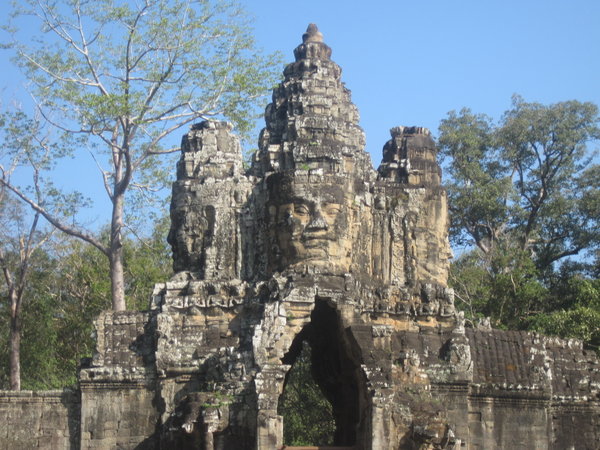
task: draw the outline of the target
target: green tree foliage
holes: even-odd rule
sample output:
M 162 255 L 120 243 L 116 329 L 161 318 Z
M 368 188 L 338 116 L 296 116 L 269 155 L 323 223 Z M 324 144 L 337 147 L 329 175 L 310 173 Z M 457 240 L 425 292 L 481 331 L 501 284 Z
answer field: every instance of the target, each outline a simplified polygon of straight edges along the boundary
M 44 387 L 52 387 L 57 385 L 57 377 L 62 368 L 56 353 L 58 337 L 54 329 L 54 319 L 56 314 L 55 305 L 48 289 L 52 282 L 54 270 L 54 263 L 43 250 L 38 250 L 33 254 L 30 262 L 31 268 L 29 272 L 27 287 L 24 293 L 24 301 L 20 317 L 21 329 L 20 358 L 20 387 L 27 389 L 36 389 Z M 2 292 L 0 313 L 0 385 L 2 389 L 15 389 L 10 379 L 10 323 L 11 319 L 8 307 L 6 292 Z
M 76 239 L 54 240 L 43 249 L 38 249 L 32 258 L 30 276 L 26 287 L 22 321 L 23 334 L 21 355 L 22 371 L 22 387 L 26 389 L 44 389 L 64 387 L 76 382 L 77 367 L 82 357 L 92 356 L 94 348 L 93 322 L 100 312 L 111 308 L 110 281 L 106 275 L 108 262 L 98 251 Z M 148 239 L 125 239 L 127 280 L 126 293 L 129 308 L 147 310 L 154 283 L 167 279 L 171 274 L 171 261 L 169 252 L 164 242 L 164 227 L 167 220 L 162 220 Z M 0 388 L 8 388 L 8 344 L 8 326 L 9 314 L 7 308 L 0 308 L 0 368 Z
M 283 416 L 284 424 L 284 444 L 289 445 L 325 445 L 332 444 L 335 430 L 335 421 L 332 414 L 332 406 L 324 396 L 311 373 L 311 347 L 304 341 L 302 350 L 289 372 L 285 389 L 279 401 L 278 413 Z
M 85 241 L 98 249 L 109 261 L 113 310 L 125 310 L 124 230 L 127 202 L 132 190 L 148 191 L 162 185 L 169 170 L 164 167 L 164 156 L 178 149 L 169 139 L 174 132 L 200 118 L 225 117 L 235 122 L 242 133 L 250 128 L 258 101 L 274 83 L 274 57 L 262 55 L 255 47 L 247 17 L 235 0 L 61 0 L 25 0 L 16 4 L 13 19 L 5 28 L 12 32 L 13 40 L 10 44 L 17 54 L 15 60 L 31 82 L 31 92 L 41 117 L 55 132 L 55 146 L 49 147 L 53 159 L 69 156 L 91 156 L 98 165 L 99 174 L 112 207 L 109 233 L 105 239 L 75 222 L 62 220 L 52 205 L 28 195 L 27 191 L 3 177 L 0 181 L 60 230 Z M 28 29 L 21 34 L 17 28 L 26 17 Z M 31 28 L 31 21 L 37 21 L 39 32 Z M 144 205 L 137 203 L 134 207 L 138 210 Z
M 3 229 L 2 236 L 2 246 L 0 250 L 0 264 L 4 277 L 4 282 L 0 288 L 0 308 L 2 336 L 0 340 L 2 352 L 0 359 L 5 374 L 0 375 L 0 382 L 6 381 L 5 386 L 13 391 L 22 389 L 23 355 L 27 350 L 31 333 L 36 333 L 39 329 L 26 327 L 30 317 L 35 316 L 33 323 L 42 324 L 47 317 L 48 310 L 37 303 L 38 295 L 28 290 L 29 283 L 34 283 L 41 289 L 45 289 L 44 285 L 47 281 L 46 270 L 50 268 L 42 250 L 39 245 L 47 238 L 36 231 L 37 220 L 34 216 L 29 223 L 29 230 L 25 233 L 19 230 L 20 220 Z M 4 215 L 8 207 L 6 199 L 0 202 L 0 207 Z M 45 364 L 43 351 L 34 357 L 39 358 L 41 362 Z
M 530 318 L 527 324 L 529 328 L 546 334 L 564 337 L 575 337 L 581 339 L 591 348 L 600 351 L 600 280 L 597 276 L 593 277 L 583 275 L 579 264 L 565 264 L 550 282 L 550 293 L 546 298 L 547 306 L 543 312 Z
M 172 256 L 171 249 L 167 243 L 166 238 L 169 230 L 170 222 L 169 216 L 164 216 L 156 222 L 151 234 L 147 239 L 128 239 L 125 244 L 125 270 L 127 282 L 125 289 L 128 309 L 135 310 L 148 310 L 150 299 L 155 283 L 167 280 L 172 274 Z
M 518 248 L 498 244 L 493 251 L 483 255 L 478 249 L 462 254 L 451 266 L 450 275 L 450 284 L 454 288 L 458 307 L 466 312 L 466 318 L 474 322 L 484 317 L 492 318 L 494 325 L 506 328 L 523 328 L 528 318 L 546 309 L 546 299 L 549 291 L 540 280 L 538 271 L 530 256 Z
M 538 265 L 542 270 L 565 257 L 574 255 L 598 245 L 600 240 L 598 182 L 594 177 L 600 170 L 598 164 L 591 164 L 591 155 L 587 148 L 589 142 L 600 137 L 598 109 L 594 104 L 574 101 L 563 102 L 547 106 L 536 103 L 528 103 L 515 95 L 512 107 L 496 126 L 488 116 L 473 114 L 469 109 L 463 109 L 460 113 L 452 112 L 441 122 L 439 144 L 451 180 L 447 184 L 449 192 L 452 224 L 451 238 L 455 244 L 473 243 L 486 253 L 492 250 L 497 242 L 509 239 L 522 249 L 533 254 Z
M 450 282 L 456 292 L 458 306 L 465 310 L 468 318 L 474 321 L 484 316 L 490 316 L 494 325 L 513 328 L 527 328 L 565 337 L 578 337 L 597 347 L 600 325 L 600 303 L 596 302 L 597 277 L 590 268 L 589 261 L 600 246 L 600 168 L 588 146 L 600 137 L 598 109 L 594 104 L 570 101 L 547 105 L 526 102 L 515 95 L 511 108 L 496 125 L 489 117 L 463 109 L 458 113 L 452 112 L 441 122 L 439 142 L 444 165 L 451 178 L 447 184 L 451 214 L 451 240 L 454 245 L 465 249 L 451 266 Z M 574 256 L 588 263 L 573 264 L 569 259 Z

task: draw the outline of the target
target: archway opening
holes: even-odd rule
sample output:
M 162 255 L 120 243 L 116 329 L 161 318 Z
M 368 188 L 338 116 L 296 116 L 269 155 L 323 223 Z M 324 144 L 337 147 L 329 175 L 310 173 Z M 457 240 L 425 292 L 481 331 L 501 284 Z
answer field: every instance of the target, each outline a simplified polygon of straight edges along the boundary
M 286 377 L 283 393 L 279 402 L 278 413 L 283 416 L 284 430 L 284 445 L 313 445 L 353 446 L 364 440 L 359 437 L 364 433 L 367 414 L 367 402 L 366 387 L 360 367 L 358 352 L 349 331 L 343 329 L 339 315 L 334 305 L 323 299 L 317 299 L 310 321 L 295 338 L 288 352 L 283 359 L 283 363 L 293 365 Z
M 334 441 L 335 425 L 331 403 L 326 399 L 311 372 L 311 362 L 312 350 L 307 341 L 303 341 L 301 350 L 286 377 L 286 385 L 283 393 L 279 400 L 278 413 L 284 417 L 284 444 L 292 446 L 309 446 L 332 445 Z

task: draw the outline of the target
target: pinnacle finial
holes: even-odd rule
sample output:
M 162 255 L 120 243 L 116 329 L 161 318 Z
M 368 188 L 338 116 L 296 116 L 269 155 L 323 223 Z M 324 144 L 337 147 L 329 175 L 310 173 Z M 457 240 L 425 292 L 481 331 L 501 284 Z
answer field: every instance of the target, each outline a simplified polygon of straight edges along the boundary
M 303 43 L 312 42 L 323 42 L 323 35 L 318 29 L 317 25 L 313 23 L 311 23 L 308 27 L 306 33 L 304 33 L 302 37 L 303 41 Z

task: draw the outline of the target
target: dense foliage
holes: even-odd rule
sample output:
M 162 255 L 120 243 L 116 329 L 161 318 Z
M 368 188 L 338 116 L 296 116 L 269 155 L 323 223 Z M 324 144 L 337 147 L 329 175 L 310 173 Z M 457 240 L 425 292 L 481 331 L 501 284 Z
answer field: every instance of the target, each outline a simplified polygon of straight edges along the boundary
M 92 356 L 95 344 L 93 322 L 99 313 L 111 307 L 107 260 L 93 248 L 73 239 L 61 239 L 35 252 L 32 258 L 29 278 L 25 292 L 22 317 L 21 370 L 21 388 L 26 389 L 46 389 L 64 387 L 75 383 L 78 364 L 82 358 Z M 170 252 L 165 243 L 165 221 L 161 221 L 149 238 L 141 240 L 125 239 L 126 264 L 125 268 L 129 281 L 126 287 L 127 306 L 131 309 L 148 310 L 150 296 L 154 283 L 167 279 L 171 273 Z M 8 359 L 8 325 L 9 315 L 4 290 L 0 290 L 0 379 L 0 390 L 9 388 Z
M 284 417 L 284 444 L 289 445 L 332 445 L 335 429 L 335 422 L 332 415 L 332 406 L 324 396 L 311 373 L 311 347 L 305 342 L 302 350 L 288 374 L 285 388 L 279 402 L 278 413 Z
M 590 145 L 600 137 L 598 109 L 594 104 L 570 101 L 549 105 L 525 102 L 521 97 L 514 97 L 512 107 L 497 124 L 489 117 L 463 109 L 458 113 L 452 112 L 441 122 L 439 142 L 444 165 L 449 178 L 447 182 L 451 215 L 450 238 L 459 255 L 451 267 L 450 282 L 456 292 L 457 306 L 464 310 L 468 319 L 475 321 L 485 316 L 490 317 L 494 326 L 521 329 L 529 329 L 560 336 L 582 338 L 590 347 L 599 348 L 600 304 L 598 300 L 598 251 L 600 243 L 600 168 Z

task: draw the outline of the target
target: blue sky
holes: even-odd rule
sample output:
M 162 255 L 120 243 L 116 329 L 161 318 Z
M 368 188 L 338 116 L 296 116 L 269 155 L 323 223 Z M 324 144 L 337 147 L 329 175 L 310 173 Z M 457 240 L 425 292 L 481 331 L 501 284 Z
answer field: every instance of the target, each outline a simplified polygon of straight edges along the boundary
M 333 51 L 332 59 L 344 69 L 342 76 L 361 115 L 361 125 L 366 132 L 367 144 L 375 166 L 379 164 L 382 148 L 389 136 L 389 128 L 400 125 L 428 126 L 436 136 L 439 123 L 449 111 L 465 107 L 498 118 L 509 107 L 513 93 L 521 94 L 526 100 L 549 103 L 573 99 L 600 104 L 600 1 L 596 0 L 427 0 L 407 2 L 399 0 L 344 1 L 338 0 L 240 0 L 255 18 L 255 33 L 258 44 L 267 52 L 281 51 L 286 62 L 293 61 L 293 51 L 309 23 L 316 23 Z M 64 177 L 96 199 L 100 209 L 108 206 L 92 159 L 81 162 Z M 0 88 L 3 106 L 24 96 L 23 81 L 10 64 L 8 51 L 0 51 L 0 63 L 3 67 Z M 9 0 L 1 0 L 0 17 L 6 17 Z
M 259 44 L 267 50 L 281 50 L 289 62 L 293 59 L 292 49 L 299 44 L 307 23 L 316 22 L 333 52 L 332 58 L 344 69 L 342 76 L 361 114 L 361 124 L 367 135 L 367 148 L 372 153 L 374 164 L 379 164 L 382 146 L 389 137 L 389 128 L 399 125 L 416 125 L 428 127 L 436 134 L 439 123 L 449 111 L 465 107 L 497 118 L 510 107 L 511 97 L 515 92 L 529 101 L 549 103 L 573 99 L 600 104 L 600 1 L 596 0 L 441 0 L 407 1 L 375 0 L 367 1 L 309 0 L 294 2 L 267 0 L 245 0 L 247 7 L 256 17 L 256 34 Z

